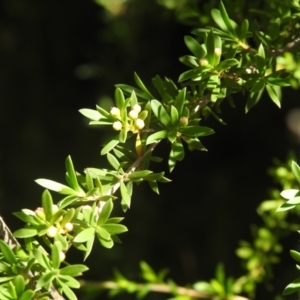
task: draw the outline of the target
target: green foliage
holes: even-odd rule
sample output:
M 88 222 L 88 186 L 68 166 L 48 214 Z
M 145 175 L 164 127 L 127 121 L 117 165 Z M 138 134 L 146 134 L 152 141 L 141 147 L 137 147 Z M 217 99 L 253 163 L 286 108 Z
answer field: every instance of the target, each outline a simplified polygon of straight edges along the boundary
M 92 126 L 109 126 L 111 134 L 101 151 L 101 156 L 106 155 L 110 168 L 85 168 L 83 175 L 76 171 L 70 156 L 66 160 L 65 184 L 46 179 L 36 179 L 37 183 L 47 189 L 42 193 L 41 206 L 34 210 L 24 209 L 13 214 L 26 224 L 14 232 L 14 236 L 23 240 L 23 246 L 10 247 L 8 243 L 0 241 L 0 299 L 49 299 L 53 290 L 72 300 L 77 298 L 72 289 L 82 286 L 76 278 L 89 269 L 85 265 L 65 263 L 66 255 L 71 247 L 83 252 L 83 261 L 89 257 L 96 239 L 106 249 L 121 241 L 119 235 L 127 231 L 126 226 L 120 224 L 124 217 L 113 217 L 117 190 L 120 189 L 120 203 L 124 212 L 131 207 L 132 196 L 136 185 L 146 180 L 154 192 L 159 193 L 158 182 L 165 183 L 170 181 L 163 172 L 153 173 L 151 163 L 163 161 L 152 153 L 163 140 L 169 146 L 168 167 L 172 172 L 178 163 L 183 160 L 187 150 L 206 150 L 201 139 L 214 133 L 213 129 L 202 125 L 203 119 L 211 115 L 224 125 L 220 115 L 220 107 L 225 99 L 232 100 L 232 95 L 239 93 L 248 94 L 248 99 L 245 105 L 246 113 L 259 102 L 265 90 L 277 106 L 281 107 L 281 87 L 292 85 L 297 87 L 297 55 L 285 53 L 295 51 L 299 43 L 298 32 L 287 28 L 299 28 L 300 6 L 297 1 L 289 3 L 278 1 L 269 12 L 253 10 L 255 14 L 264 14 L 267 19 L 267 27 L 261 29 L 257 23 L 243 19 L 239 24 L 231 18 L 223 3 L 211 10 L 211 19 L 217 26 L 194 29 L 191 33 L 196 37 L 184 36 L 184 42 L 191 53 L 179 58 L 189 69 L 179 75 L 178 84 L 169 78 L 154 77 L 152 81 L 153 88 L 147 87 L 138 75 L 134 74 L 135 87 L 124 84 L 116 84 L 114 105 L 109 111 L 97 105 L 95 110 L 81 108 L 80 113 L 90 120 Z M 192 297 L 215 299 L 241 299 L 241 293 L 254 298 L 257 283 L 266 282 L 272 277 L 272 265 L 278 262 L 281 250 L 280 238 L 286 235 L 286 230 L 294 230 L 296 225 L 287 220 L 287 211 L 293 208 L 297 212 L 297 207 L 300 202 L 300 191 L 291 187 L 294 177 L 300 185 L 300 167 L 293 161 L 292 166 L 292 177 L 288 178 L 289 171 L 279 166 L 285 175 L 276 174 L 285 190 L 281 193 L 273 191 L 273 199 L 265 201 L 257 209 L 265 224 L 261 227 L 252 226 L 253 242 L 241 241 L 236 253 L 242 261 L 246 273 L 239 278 L 227 277 L 222 264 L 218 265 L 214 279 L 196 282 L 192 288 L 182 288 L 166 278 L 166 270 L 156 273 L 144 261 L 140 264 L 142 277 L 147 283 L 141 284 L 128 280 L 121 273 L 116 273 L 114 285 L 104 285 L 100 288 L 112 288 L 112 294 L 123 292 L 136 293 L 140 299 L 150 291 L 171 293 L 177 299 L 188 299 Z M 300 290 L 300 280 L 298 278 L 286 287 L 284 295 Z M 50 190 L 63 196 L 55 205 Z M 300 262 L 300 253 L 292 250 L 291 255 L 296 261 Z M 112 8 L 107 1 L 97 1 L 102 5 Z M 288 201 L 283 202 L 280 195 Z

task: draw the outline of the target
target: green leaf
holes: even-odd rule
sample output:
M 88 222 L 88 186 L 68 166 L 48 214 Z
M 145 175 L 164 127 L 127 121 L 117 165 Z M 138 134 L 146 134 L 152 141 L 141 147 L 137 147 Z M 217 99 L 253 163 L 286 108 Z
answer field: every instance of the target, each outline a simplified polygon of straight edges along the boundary
M 259 74 L 264 75 L 266 70 L 266 62 L 264 58 L 258 55 L 256 55 L 255 58 L 256 65 L 257 69 L 259 72 Z M 263 80 L 264 80 L 264 78 L 260 79 Z
M 17 229 L 14 233 L 14 236 L 17 238 L 27 238 L 32 237 L 37 235 L 38 233 L 37 229 L 33 228 L 23 228 L 18 230 Z
M 250 95 L 247 101 L 245 110 L 246 112 L 246 113 L 254 106 L 258 103 L 262 95 L 264 89 L 262 89 L 258 92 L 253 93 L 250 93 Z
M 130 208 L 131 198 L 130 194 L 129 194 L 126 186 L 122 180 L 120 183 L 120 190 L 122 198 L 122 202 L 129 208 Z
M 170 110 L 171 121 L 172 125 L 177 124 L 179 119 L 179 115 L 177 110 L 175 106 L 171 105 Z
M 123 233 L 128 231 L 128 230 L 124 225 L 118 224 L 106 224 L 101 227 L 104 228 L 110 235 L 114 235 Z
M 153 99 L 154 97 L 152 95 L 148 90 L 141 80 L 137 74 L 138 73 L 134 73 L 134 79 L 139 88 L 148 95 L 150 99 Z
M 293 173 L 298 183 L 300 183 L 300 168 L 298 164 L 294 161 L 293 160 L 291 167 Z
M 87 241 L 91 239 L 92 239 L 95 234 L 95 228 L 90 228 L 92 227 L 85 229 L 81 231 L 81 232 L 77 234 L 73 240 L 73 242 L 78 243 L 82 243 Z
M 93 237 L 86 242 L 86 248 L 82 250 L 85 251 L 84 258 L 84 262 L 87 259 L 90 254 L 92 250 L 95 239 L 95 234 Z
M 261 43 L 258 49 L 258 55 L 264 59 L 265 59 L 265 52 L 264 48 L 262 44 Z
M 52 216 L 53 203 L 51 195 L 49 191 L 47 190 L 45 190 L 42 195 L 42 205 L 46 216 L 46 220 L 49 222 Z
M 106 118 L 111 120 L 112 122 L 114 119 L 110 114 L 110 113 L 106 111 L 106 110 L 101 107 L 97 105 L 96 104 L 96 108 L 98 112 Z
M 132 91 L 134 91 L 138 97 L 146 100 L 150 100 L 154 97 L 151 97 L 146 93 L 137 88 L 134 87 L 129 85 L 121 84 L 114 85 L 123 90 L 126 94 L 131 95 Z
M 165 138 L 167 138 L 168 134 L 168 131 L 166 130 L 163 130 L 156 132 L 148 136 L 146 143 L 148 145 L 155 142 L 159 141 Z
M 151 170 L 143 170 L 141 171 L 137 171 L 129 174 L 128 177 L 131 180 L 142 179 L 146 176 L 154 172 L 150 171 Z
M 216 294 L 215 293 L 215 289 L 214 291 L 213 287 L 207 282 L 200 281 L 202 282 L 198 282 L 193 285 L 193 287 L 196 291 L 207 294 L 212 295 Z
M 159 191 L 157 182 L 154 180 L 152 181 L 148 181 L 150 187 L 155 193 L 159 194 Z
M 125 106 L 125 100 L 122 90 L 119 88 L 118 87 L 115 91 L 115 99 L 117 108 L 119 108 L 121 112 L 121 117 L 125 109 L 124 104 Z
M 220 79 L 218 75 L 214 74 L 210 76 L 207 83 L 207 89 L 212 90 L 216 89 L 214 88 L 219 88 L 220 84 Z M 212 96 L 211 99 L 212 101 Z
M 249 21 L 246 19 L 244 19 L 241 25 L 240 30 L 240 34 L 239 38 L 241 39 L 245 39 L 247 36 L 249 28 Z
M 34 214 L 35 215 L 27 215 L 27 214 L 23 212 L 23 210 L 20 212 L 14 212 L 13 215 L 14 215 L 21 220 L 26 223 L 28 223 L 32 225 L 43 225 L 44 223 L 44 221 L 39 218 Z
M 116 146 L 119 144 L 119 136 L 116 137 L 108 142 L 103 148 L 101 151 L 101 155 L 105 155 L 106 154 L 110 151 Z
M 222 17 L 221 16 L 220 10 L 213 8 L 211 11 L 211 15 L 216 24 L 224 31 L 228 32 L 228 29 Z
M 162 103 L 161 103 L 157 100 L 152 100 L 151 102 L 151 106 L 152 110 L 155 115 L 160 121 L 163 125 L 168 126 L 170 125 L 172 121 L 170 116 L 165 108 Z
M 199 67 L 199 64 L 196 58 L 197 57 L 186 55 L 181 57 L 180 56 L 179 61 L 182 63 L 191 68 Z M 206 51 L 205 54 L 206 56 Z
M 296 189 L 287 189 L 289 190 L 285 190 L 280 193 L 280 195 L 285 199 L 289 199 L 287 200 L 294 198 L 296 196 L 300 196 L 300 192 L 299 194 L 300 191 Z
M 276 91 L 276 87 L 271 85 L 266 85 L 266 89 L 269 95 L 272 100 L 279 108 L 281 107 L 281 103 L 280 100 L 281 102 L 280 96 Z
M 299 262 L 300 262 L 300 253 L 294 250 L 290 250 L 290 254 L 293 258 L 294 259 Z
M 78 192 L 65 185 L 59 183 L 51 180 L 45 179 L 38 179 L 34 181 L 43 187 L 50 190 L 55 191 L 61 194 L 72 195 L 77 195 L 78 193 Z
M 75 171 L 74 168 L 72 160 L 70 156 L 68 156 L 66 160 L 66 168 L 71 187 L 78 192 L 83 192 L 81 188 L 80 188 L 77 180 L 77 176 Z
M 27 290 L 23 292 L 18 300 L 29 300 L 33 299 L 34 295 L 35 297 L 35 292 L 32 290 Z
M 86 174 L 85 178 L 86 180 L 86 184 L 88 191 L 94 190 L 94 184 L 93 179 L 89 171 L 88 172 L 88 168 L 85 172 Z
M 117 171 L 120 169 L 120 164 L 118 160 L 117 161 L 116 157 L 109 153 L 107 153 L 107 157 L 108 161 L 113 168 Z
M 283 78 L 273 77 L 272 78 L 273 73 L 271 74 L 270 75 L 266 77 L 266 81 L 271 84 L 276 86 L 287 87 L 285 86 L 290 86 L 290 84 L 288 80 Z
M 207 150 L 203 145 L 198 139 L 199 138 L 192 138 L 185 136 L 180 137 L 187 143 L 189 150 L 194 150 L 207 151 Z
M 186 88 L 185 88 L 181 90 L 180 90 L 177 96 L 176 97 L 174 104 L 174 105 L 178 112 L 179 116 L 183 115 L 182 114 L 183 109 L 185 101 L 186 95 Z
M 130 97 L 130 103 L 131 107 L 132 107 L 137 104 L 138 104 L 138 99 L 137 101 L 136 93 L 133 91 L 135 90 L 133 90 Z
M 52 246 L 51 252 L 52 266 L 55 269 L 59 269 L 60 263 L 60 252 L 62 247 L 60 242 L 56 241 Z
M 79 112 L 86 117 L 94 121 L 97 121 L 104 117 L 96 110 L 88 109 L 80 109 Z
M 61 200 L 58 204 L 61 209 L 62 209 L 70 205 L 77 200 L 78 200 L 78 196 L 76 195 L 70 195 Z
M 181 82 L 193 78 L 191 79 L 197 78 L 204 72 L 210 70 L 210 67 L 199 67 L 183 72 L 179 77 L 178 82 Z
M 113 247 L 114 243 L 113 239 L 107 240 L 102 239 L 99 237 L 98 239 L 102 246 L 109 249 Z
M 73 265 L 69 265 L 61 269 L 60 270 L 60 274 L 63 275 L 68 275 L 74 277 L 82 275 L 82 273 L 90 269 L 87 266 L 79 264 L 75 264 Z
M 168 136 L 169 141 L 172 143 L 174 143 L 176 141 L 177 137 L 177 130 L 175 129 L 171 129 L 173 130 L 169 131 Z
M 180 139 L 178 142 L 173 143 L 172 148 L 172 157 L 177 160 L 180 161 L 184 158 L 184 148 Z
M 50 285 L 52 281 L 56 278 L 57 274 L 57 272 L 55 271 L 51 271 L 43 274 L 42 275 L 37 282 L 36 287 L 38 289 L 39 289 L 45 286 Z
M 103 240 L 110 241 L 111 239 L 110 235 L 107 230 L 102 227 L 97 227 L 97 237 L 101 240 Z
M 239 64 L 239 61 L 233 58 L 228 58 L 230 59 L 227 59 L 218 64 L 215 68 L 215 70 L 222 71 L 220 70 L 225 70 L 231 67 Z
M 251 89 L 251 91 L 250 89 L 251 93 L 258 93 L 262 91 L 265 87 L 265 82 L 263 78 L 259 78 L 254 84 Z
M 17 260 L 14 253 L 13 252 L 10 248 L 4 241 L 0 240 L 0 251 L 3 255 L 6 261 L 11 264 L 15 264 L 17 261 Z
M 212 30 L 208 33 L 206 45 L 207 47 L 207 55 L 206 57 L 210 65 L 214 66 L 215 58 L 215 41 L 214 34 Z
M 185 126 L 187 127 L 180 128 L 180 132 L 185 135 L 188 136 L 194 137 L 199 136 L 205 136 L 210 135 L 214 133 L 214 130 L 208 127 L 200 126 Z
M 299 277 L 291 283 L 284 289 L 283 294 L 284 295 L 288 295 L 300 290 L 300 277 Z
M 127 138 L 127 128 L 125 127 L 123 127 L 120 132 L 119 136 L 119 140 L 121 143 L 125 143 Z M 125 124 L 127 122 L 126 120 Z
M 107 220 L 109 217 L 113 209 L 113 204 L 112 200 L 108 200 L 103 207 L 101 212 L 99 216 L 99 218 L 97 224 L 99 226 L 103 225 Z
M 64 283 L 60 281 L 60 284 L 62 288 L 63 293 L 66 295 L 69 300 L 77 300 L 77 298 L 73 291 L 65 284 Z
M 222 1 L 221 1 L 219 6 L 220 12 L 221 17 L 226 26 L 228 32 L 234 37 L 236 36 L 235 30 L 234 29 L 232 25 L 232 21 L 230 20 L 224 5 Z
M 140 262 L 140 266 L 142 273 L 142 275 L 145 280 L 149 282 L 153 282 L 153 283 L 157 281 L 157 277 L 154 271 L 146 262 L 142 261 Z
M 193 54 L 199 59 L 203 58 L 205 55 L 206 54 L 203 48 L 198 42 L 198 41 L 193 38 L 194 37 L 189 36 L 185 36 L 184 39 L 186 45 Z
M 151 181 L 156 180 L 158 180 L 162 178 L 164 174 L 164 172 L 160 172 L 162 173 L 153 173 L 148 175 L 143 178 L 145 180 Z
M 285 211 L 292 209 L 296 206 L 295 205 L 291 205 L 286 203 L 284 203 L 278 207 L 276 211 L 276 212 Z
M 286 203 L 292 205 L 296 205 L 300 203 L 300 197 L 297 197 L 293 198 L 287 201 Z

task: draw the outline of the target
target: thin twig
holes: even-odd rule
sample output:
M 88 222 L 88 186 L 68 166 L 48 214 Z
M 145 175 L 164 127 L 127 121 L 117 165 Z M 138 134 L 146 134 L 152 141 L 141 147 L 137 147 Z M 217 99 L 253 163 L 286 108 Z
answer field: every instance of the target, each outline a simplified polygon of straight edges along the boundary
M 135 284 L 136 291 L 144 290 L 146 286 L 148 290 L 152 292 L 165 293 L 170 294 L 174 294 L 174 291 L 177 295 L 188 296 L 197 299 L 208 299 L 206 300 L 212 299 L 216 295 L 210 295 L 205 293 L 199 292 L 193 289 L 179 286 L 180 287 L 173 288 L 166 284 L 155 284 L 149 283 L 151 284 L 145 283 L 147 284 Z M 81 287 L 87 286 L 85 287 L 93 287 L 100 290 L 104 289 L 113 290 L 125 288 L 121 286 L 116 282 L 112 281 L 96 282 L 92 281 L 80 280 Z M 232 298 L 234 300 L 250 300 L 242 296 L 237 295 Z
M 281 48 L 277 49 L 274 49 L 270 51 L 272 55 L 272 56 L 276 57 L 283 54 L 284 52 L 291 51 L 296 48 L 296 47 L 300 45 L 300 38 L 298 37 L 293 41 L 289 43 Z
M 133 173 L 141 164 L 145 158 L 149 155 L 149 153 L 153 151 L 158 144 L 160 142 L 155 142 L 150 145 L 143 155 L 134 161 L 131 166 L 127 169 L 126 173 L 129 174 Z M 113 195 L 118 189 L 120 186 L 120 181 L 118 181 L 111 189 L 109 192 L 109 194 Z

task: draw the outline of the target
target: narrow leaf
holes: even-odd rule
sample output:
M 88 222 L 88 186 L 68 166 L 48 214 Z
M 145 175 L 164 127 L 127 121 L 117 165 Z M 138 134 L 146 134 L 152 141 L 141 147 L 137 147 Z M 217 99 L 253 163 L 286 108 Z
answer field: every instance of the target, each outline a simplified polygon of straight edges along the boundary
M 198 41 L 193 38 L 194 37 L 189 36 L 185 36 L 184 39 L 186 45 L 193 54 L 199 59 L 203 58 L 204 57 L 206 53 L 205 52 L 201 46 L 198 42 Z
M 169 126 L 171 123 L 171 118 L 167 111 L 163 105 L 162 103 L 161 103 L 157 100 L 152 100 L 151 102 L 151 106 L 152 110 L 155 115 L 160 121 L 160 122 L 166 126 Z
M 151 99 L 153 99 L 154 98 L 150 92 L 148 90 L 142 81 L 137 74 L 138 73 L 134 73 L 134 79 L 139 88 L 147 94 L 150 98 Z

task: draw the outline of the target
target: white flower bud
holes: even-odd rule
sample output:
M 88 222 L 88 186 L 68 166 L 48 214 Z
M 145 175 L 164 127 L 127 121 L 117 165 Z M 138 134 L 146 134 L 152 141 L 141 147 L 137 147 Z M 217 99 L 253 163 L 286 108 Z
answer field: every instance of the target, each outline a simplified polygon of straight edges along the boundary
M 67 222 L 64 226 L 65 231 L 68 232 L 72 231 L 73 229 L 73 224 L 69 222 Z
M 217 56 L 221 56 L 222 52 L 221 48 L 216 48 L 215 47 L 214 52 Z
M 55 214 L 59 209 L 57 205 L 52 205 L 52 214 Z
M 120 112 L 119 108 L 115 107 L 112 107 L 110 111 L 110 115 L 116 118 L 120 117 Z
M 59 253 L 59 258 L 60 262 L 64 261 L 66 257 L 65 253 L 61 251 Z
M 117 131 L 120 131 L 122 128 L 122 123 L 119 121 L 117 121 L 113 123 L 113 129 Z
M 135 104 L 132 108 L 134 110 L 138 112 L 139 114 L 141 111 L 141 106 L 139 104 Z
M 46 218 L 44 210 L 42 207 L 38 207 L 35 211 L 36 216 L 40 218 L 42 220 L 46 220 Z
M 203 58 L 199 60 L 199 65 L 205 67 L 203 66 L 207 66 L 209 64 L 207 59 Z
M 184 127 L 188 125 L 188 118 L 183 116 L 181 117 L 180 118 L 179 122 L 180 126 Z
M 46 233 L 48 237 L 52 238 L 56 236 L 57 232 L 57 228 L 53 226 L 52 226 L 48 228 L 47 233 Z
M 136 129 L 140 130 L 140 129 L 144 128 L 145 124 L 143 120 L 140 119 L 136 119 L 135 121 L 135 125 Z
M 131 110 L 128 115 L 131 120 L 136 120 L 138 117 L 138 112 L 135 110 Z

